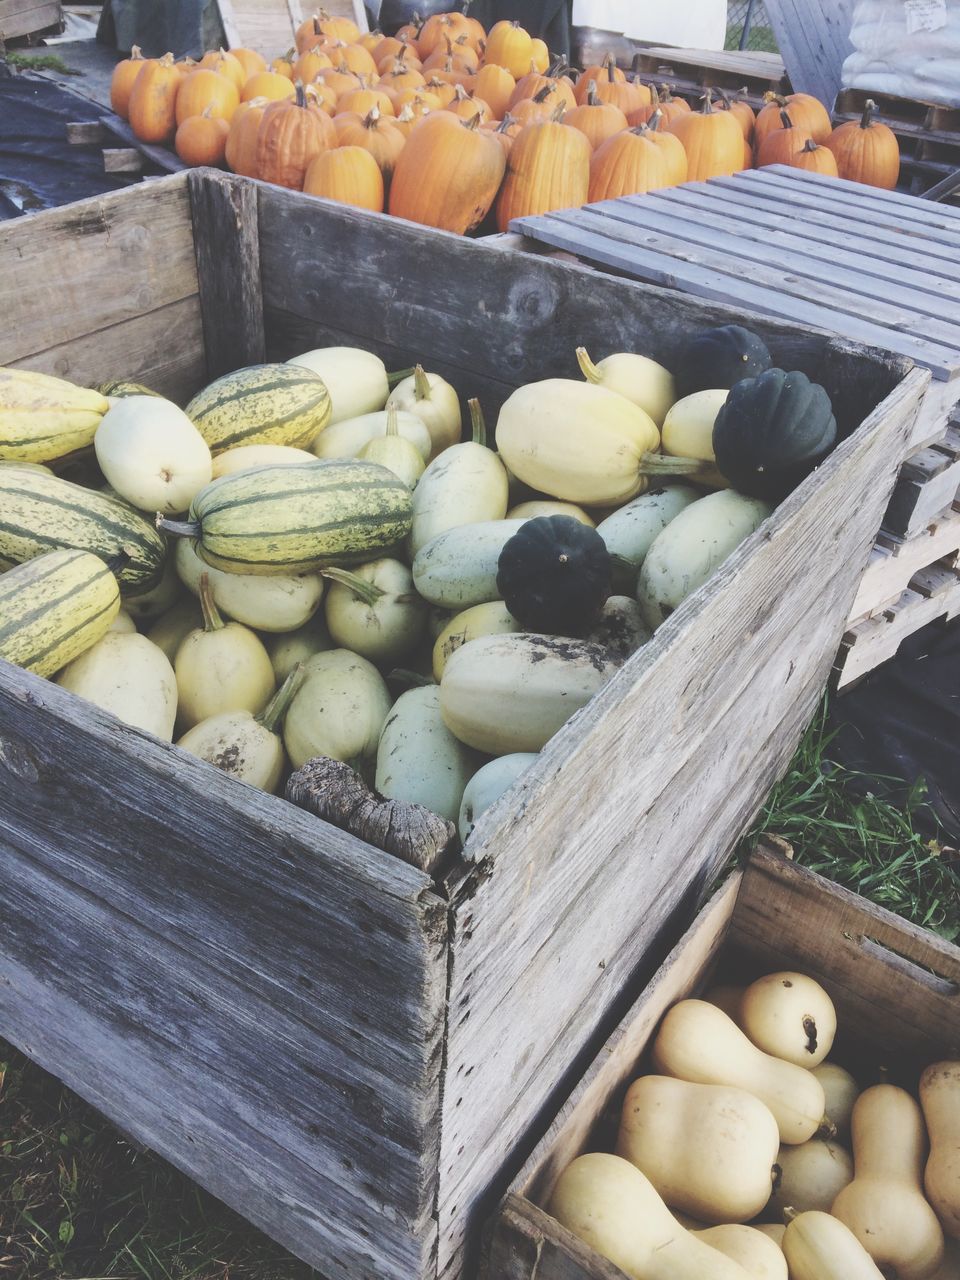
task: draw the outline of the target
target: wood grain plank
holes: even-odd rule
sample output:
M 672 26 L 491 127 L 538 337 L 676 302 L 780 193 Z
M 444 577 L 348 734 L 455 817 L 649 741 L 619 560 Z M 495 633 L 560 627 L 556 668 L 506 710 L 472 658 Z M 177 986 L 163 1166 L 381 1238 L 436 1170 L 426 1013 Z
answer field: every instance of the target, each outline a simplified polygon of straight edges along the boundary
M 480 862 L 477 878 L 452 885 L 455 915 L 440 1187 L 440 1273 L 464 1246 L 464 1205 L 495 1181 L 503 1157 L 492 1116 L 507 1107 L 517 1131 L 534 1123 L 541 1081 L 560 1078 L 571 1044 L 586 1044 L 650 944 L 688 892 L 702 890 L 762 801 L 815 709 L 893 482 L 899 457 L 928 379 L 916 369 L 819 473 L 783 503 L 767 525 L 743 546 L 546 748 L 510 804 L 490 808 L 477 825 L 469 853 Z M 544 937 L 537 921 L 576 918 L 578 947 L 569 947 L 565 928 Z M 843 499 L 849 474 L 857 474 L 864 505 L 854 513 Z M 562 984 L 569 1015 L 561 1031 L 552 993 Z M 697 847 L 698 876 L 676 876 L 691 847 Z M 719 794 L 704 782 L 733 774 L 742 784 Z M 799 550 L 815 544 L 831 548 L 828 563 Z M 600 793 L 606 801 L 587 814 L 580 797 Z M 468 1169 L 454 1157 L 461 1147 L 479 1153 Z M 501 1035 L 506 1008 L 514 1034 Z M 698 657 L 709 646 L 709 669 Z M 642 882 L 642 918 L 635 897 Z
M 592 231 L 575 213 L 555 213 L 513 222 L 511 227 L 539 241 L 580 254 L 589 261 L 602 264 L 640 280 L 670 288 L 680 288 L 698 298 L 742 306 L 764 316 L 790 319 L 825 330 L 838 327 L 837 312 L 833 308 L 807 302 L 804 298 L 763 285 L 756 285 L 736 272 L 734 261 L 719 255 L 717 270 L 705 266 L 699 256 L 693 262 L 656 250 L 648 250 L 608 233 Z M 888 348 L 925 364 L 938 379 L 951 379 L 960 367 L 960 356 L 955 348 L 924 341 L 911 334 L 901 334 L 879 324 L 852 317 L 843 319 L 844 333 L 855 339 Z
M 883 542 L 884 554 L 867 566 L 851 608 L 850 619 L 856 620 L 873 614 L 886 603 L 899 597 L 908 586 L 915 573 L 949 556 L 955 557 L 960 550 L 960 511 L 948 513 L 937 519 L 928 527 L 909 539 L 885 538 Z
M 859 250 L 820 245 L 803 234 L 803 223 L 796 220 L 792 233 L 776 229 L 739 221 L 732 226 L 729 216 L 700 207 L 690 213 L 678 202 L 661 199 L 658 192 L 647 197 L 617 199 L 590 206 L 587 212 L 625 223 L 638 231 L 638 242 L 658 245 L 659 234 L 727 252 L 732 257 L 779 268 L 784 275 L 813 281 L 816 286 L 826 275 L 832 287 L 872 299 L 909 308 L 923 316 L 939 318 L 944 312 L 943 298 L 960 299 L 960 281 L 948 280 L 934 270 L 915 271 L 905 264 L 897 263 L 896 279 L 891 281 L 890 264 L 872 261 Z
M 899 215 L 914 220 L 925 221 L 931 218 L 937 225 L 960 222 L 960 207 L 948 205 L 938 205 L 932 208 L 917 197 L 898 191 L 888 191 L 875 188 L 865 188 L 863 184 L 851 181 L 789 168 L 796 181 L 806 182 L 821 189 L 828 189 L 837 195 L 842 193 L 849 197 L 851 203 L 862 208 L 880 205 L 893 216 Z M 768 166 L 767 172 L 781 174 L 788 166 Z
M 910 589 L 881 617 L 857 625 L 845 636 L 842 651 L 837 660 L 835 682 L 837 690 L 843 690 L 895 655 L 904 639 L 932 623 L 960 616 L 960 574 L 954 574 L 952 585 L 937 595 L 926 597 Z
M 103 329 L 94 334 L 72 338 L 29 356 L 6 362 L 12 367 L 27 368 L 65 378 L 79 385 L 94 386 L 118 376 L 138 381 L 180 404 L 185 404 L 206 382 L 199 298 L 195 295 Z
M 187 167 L 171 148 L 145 143 L 136 136 L 130 126 L 118 116 L 111 113 L 100 117 L 100 124 L 113 136 L 127 143 L 130 148 L 137 150 L 157 167 L 166 173 L 177 173 L 187 171 Z
M 850 38 L 855 0 L 767 0 L 766 11 L 794 91 L 813 94 L 831 108 L 841 87 L 843 62 L 853 50 Z
M 505 1200 L 494 1223 L 480 1280 L 626 1280 L 626 1273 L 596 1253 L 542 1210 L 522 1197 L 511 1194 Z
M 29 216 L 4 225 L 1 244 L 0 313 L 18 318 L 16 324 L 5 324 L 0 332 L 0 365 L 7 365 L 91 334 L 198 294 L 198 286 L 186 178 L 178 176 Z M 69 260 L 69 272 L 61 268 Z
M 59 0 L 48 0 L 44 3 L 37 0 L 0 0 L 0 38 L 7 40 L 36 33 L 60 24 L 62 20 L 62 12 Z
M 724 243 L 717 243 L 716 238 L 701 236 L 697 243 L 685 232 L 682 238 L 669 232 L 670 219 L 659 219 L 660 230 L 643 231 L 643 221 L 658 222 L 655 201 L 647 206 L 643 197 L 633 197 L 634 202 L 643 206 L 635 216 L 639 224 L 623 221 L 615 215 L 621 201 L 555 212 L 549 216 L 566 226 L 613 239 L 628 254 L 634 247 L 660 253 L 671 264 L 675 261 L 735 277 L 745 275 L 738 257 L 744 249 L 751 254 L 750 285 L 828 310 L 858 322 L 882 326 L 889 331 L 935 342 L 954 351 L 960 364 L 960 325 L 941 315 L 931 315 L 930 296 L 888 285 L 889 302 L 882 301 L 871 278 L 835 269 L 825 274 L 802 262 L 781 268 L 760 258 L 746 243 L 729 236 Z M 864 281 L 872 287 L 863 289 Z
M 192 170 L 188 177 L 203 322 L 207 374 L 210 381 L 239 367 L 262 363 L 265 358 L 263 299 L 261 286 L 257 192 L 251 183 L 212 169 Z

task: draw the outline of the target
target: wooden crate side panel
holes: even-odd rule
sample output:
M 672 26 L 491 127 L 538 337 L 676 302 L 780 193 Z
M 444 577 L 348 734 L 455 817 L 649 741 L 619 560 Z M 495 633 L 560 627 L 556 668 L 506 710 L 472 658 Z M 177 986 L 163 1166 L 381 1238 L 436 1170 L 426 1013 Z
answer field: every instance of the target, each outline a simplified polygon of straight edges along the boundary
M 262 795 L 25 672 L 0 663 L 0 847 L 4 867 L 0 903 L 9 924 L 0 943 L 0 1031 L 123 1125 L 323 1272 L 410 1280 L 434 1255 L 438 1104 L 446 974 L 446 908 L 424 875 L 272 797 Z M 260 1150 L 268 1168 L 261 1193 L 250 1190 Z M 163 1108 L 182 1104 L 184 1120 L 171 1126 Z
M 849 891 L 833 885 L 824 893 L 824 880 L 809 873 L 801 875 L 789 865 L 768 856 L 757 861 L 747 870 L 728 940 L 749 956 L 759 956 L 768 970 L 799 966 L 824 982 L 838 1008 L 838 1024 L 845 1040 L 855 1045 L 876 1044 L 886 1026 L 894 1028 L 890 1038 L 881 1044 L 889 1066 L 895 1058 L 954 1055 L 960 1052 L 960 950 L 927 930 L 921 929 Z
M 62 17 L 62 12 L 59 0 L 0 0 L 0 39 L 6 40 L 43 31 L 50 27 L 60 24 Z
M 742 311 L 598 273 L 592 275 L 551 259 L 507 254 L 482 242 L 421 228 L 385 215 L 369 214 L 260 183 L 260 245 L 268 359 L 281 359 L 325 342 L 355 344 L 377 352 L 391 369 L 406 367 L 420 358 L 452 381 L 462 395 L 478 395 L 491 423 L 506 396 L 518 385 L 555 376 L 580 378 L 574 348 L 585 344 L 596 359 L 615 350 L 639 349 L 670 366 L 690 334 L 710 325 L 742 321 Z M 777 364 L 819 375 L 830 337 L 769 317 L 755 316 L 749 322 L 770 346 Z M 854 423 L 860 423 L 893 382 L 863 399 Z M 297 262 L 296 289 L 289 285 L 290 262 Z
M 0 331 L 0 364 L 32 368 L 87 385 L 118 377 L 140 380 L 156 390 L 179 397 L 193 392 L 202 380 L 202 349 L 199 345 L 199 289 L 186 178 L 177 176 L 12 221 L 0 228 L 0 313 L 17 319 Z
M 492 1227 L 481 1271 L 481 1280 L 627 1280 L 626 1273 L 594 1251 L 542 1210 L 521 1196 L 510 1193 L 506 1198 Z
M 823 689 L 858 581 L 892 485 L 894 468 L 929 375 L 915 370 L 823 470 L 785 501 L 772 519 L 715 576 L 546 748 L 518 798 L 483 815 L 468 852 L 481 861 L 482 882 L 464 885 L 456 903 L 441 1165 L 441 1269 L 458 1256 L 472 1204 L 496 1176 L 504 1154 L 497 1124 L 508 1115 L 514 1136 L 532 1124 L 547 1087 L 596 1030 L 610 1004 L 687 891 L 705 888 L 790 756 Z M 851 475 L 863 490 L 855 511 L 846 501 Z M 556 991 L 563 990 L 568 1022 L 559 1026 Z M 455 1158 L 461 1148 L 479 1153 L 468 1167 Z M 608 804 L 584 806 L 584 797 L 608 796 Z M 555 932 L 544 938 L 541 921 L 556 921 Z M 696 873 L 684 867 L 695 849 Z
M 842 65 L 853 48 L 850 40 L 855 0 L 768 0 L 766 10 L 793 89 L 816 96 L 831 110 L 842 83 Z

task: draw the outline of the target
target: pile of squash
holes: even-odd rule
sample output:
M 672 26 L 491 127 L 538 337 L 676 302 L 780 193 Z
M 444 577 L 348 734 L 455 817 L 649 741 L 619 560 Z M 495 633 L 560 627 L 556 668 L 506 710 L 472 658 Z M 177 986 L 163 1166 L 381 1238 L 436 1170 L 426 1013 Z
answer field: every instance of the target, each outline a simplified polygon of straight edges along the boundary
M 504 231 L 512 218 L 732 173 L 755 163 L 788 163 L 827 172 L 835 150 L 842 174 L 886 186 L 890 164 L 880 174 L 873 154 L 884 150 L 883 125 L 843 126 L 832 139 L 827 110 L 814 98 L 800 94 L 768 102 L 757 119 L 748 103 L 706 92 L 701 111 L 626 74 L 609 58 L 576 74 L 560 60 L 550 66 L 546 47 L 513 22 L 498 22 L 488 34 L 475 19 L 452 11 L 403 29 L 394 37 L 361 32 L 350 19 L 319 14 L 298 28 L 296 49 L 270 63 L 251 49 L 210 51 L 199 60 L 143 59 L 137 50 L 114 69 L 112 106 L 143 142 L 173 144 L 184 164 L 226 166 L 237 173 L 457 233 L 473 231 L 490 215 Z
M 469 834 L 478 813 L 518 776 L 547 742 L 832 449 L 837 429 L 828 395 L 802 373 L 775 369 L 765 344 L 749 330 L 730 326 L 691 336 L 675 375 L 647 356 L 619 352 L 595 364 L 583 348 L 575 354 L 583 378 L 554 378 L 517 388 L 500 407 L 492 449 L 479 403 L 471 399 L 469 438 L 463 440 L 461 400 L 449 382 L 419 366 L 390 378 L 380 358 L 362 349 L 333 347 L 223 375 L 181 407 L 135 383 L 113 382 L 91 391 L 36 372 L 0 372 L 0 655 L 89 699 L 128 723 L 193 752 L 245 782 L 276 792 L 289 772 L 320 756 L 351 765 L 385 797 L 420 805 Z
M 803 973 L 776 971 L 742 987 L 723 986 L 673 1005 L 660 1025 L 650 1054 L 653 1073 L 634 1080 L 624 1097 L 615 1154 L 596 1152 L 579 1156 L 559 1175 L 548 1211 L 633 1280 L 942 1280 L 960 1277 L 960 1060 L 927 1064 L 914 1092 L 885 1081 L 863 1089 L 846 1068 L 828 1059 L 837 1029 L 836 1010 L 826 989 Z

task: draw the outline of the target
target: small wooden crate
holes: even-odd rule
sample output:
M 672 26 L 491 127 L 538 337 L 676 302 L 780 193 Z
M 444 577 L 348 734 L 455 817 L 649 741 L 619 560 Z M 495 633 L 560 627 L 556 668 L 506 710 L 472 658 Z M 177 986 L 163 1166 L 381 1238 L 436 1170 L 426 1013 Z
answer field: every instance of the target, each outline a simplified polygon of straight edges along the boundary
M 433 878 L 104 714 L 54 685 L 0 662 L 0 1031 L 140 1140 L 158 1151 L 333 1280 L 430 1280 L 462 1274 L 482 1208 L 572 1059 L 602 1033 L 625 982 L 692 909 L 787 763 L 818 702 L 929 375 L 903 360 L 785 322 L 751 319 L 777 356 L 821 378 L 851 435 L 556 737 L 517 787 L 482 817 L 464 855 Z M 125 375 L 181 401 L 222 371 L 327 344 L 362 344 L 399 369 L 424 357 L 464 395 L 479 395 L 490 422 L 515 385 L 547 377 L 578 376 L 574 351 L 636 345 L 669 364 L 691 330 L 744 318 L 745 313 L 446 234 L 213 171 L 195 170 L 0 227 L 0 361 L 90 383 Z
M 647 1069 L 644 1055 L 664 1014 L 674 1003 L 709 988 L 719 966 L 721 980 L 748 980 L 753 975 L 789 968 L 808 973 L 824 984 L 837 1006 L 839 1033 L 833 1058 L 846 1063 L 868 1080 L 878 1065 L 889 1069 L 891 1080 L 914 1087 L 923 1064 L 960 1053 L 960 949 L 763 848 L 755 853 L 744 872 L 733 875 L 705 908 L 610 1037 L 511 1186 L 489 1230 L 485 1280 L 623 1280 L 624 1272 L 591 1250 L 544 1212 L 559 1175 L 576 1156 L 590 1150 L 613 1150 L 623 1096 L 630 1083 Z
M 60 0 L 0 0 L 0 42 L 36 34 L 54 27 L 62 29 L 62 11 Z

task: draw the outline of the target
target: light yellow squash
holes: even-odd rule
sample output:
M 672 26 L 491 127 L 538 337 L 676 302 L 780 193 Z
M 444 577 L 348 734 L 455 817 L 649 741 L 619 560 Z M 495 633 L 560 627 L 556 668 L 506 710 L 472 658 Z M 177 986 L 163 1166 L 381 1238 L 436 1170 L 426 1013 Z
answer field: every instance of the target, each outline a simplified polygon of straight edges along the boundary
M 789 1268 L 790 1280 L 883 1280 L 883 1275 L 855 1235 L 838 1219 L 821 1211 L 810 1211 L 798 1215 L 787 1226 L 784 1232 L 782 1246 Z
M 779 1244 L 767 1235 L 750 1226 L 735 1224 L 723 1224 L 693 1233 L 697 1238 L 736 1262 L 755 1280 L 788 1280 L 787 1263 Z
M 290 446 L 265 444 L 239 446 L 225 451 L 212 460 L 212 478 L 269 465 L 291 465 L 315 461 L 315 455 L 308 451 Z
M 836 1013 L 832 1000 L 820 984 L 805 975 L 794 972 L 777 972 L 758 979 L 747 987 L 741 1000 L 739 1024 L 751 1041 L 766 1053 L 807 1068 L 818 1066 L 826 1057 L 832 1047 L 837 1025 Z
M 384 680 L 375 666 L 360 656 L 341 648 L 317 653 L 303 664 L 307 675 L 287 713 L 284 725 L 284 742 L 291 762 L 296 769 L 311 758 L 320 755 L 347 762 L 372 778 L 380 735 L 390 709 L 392 700 Z
M 925 1168 L 924 1185 L 928 1199 L 936 1211 L 946 1232 L 955 1239 L 960 1239 L 960 1060 L 938 1062 L 928 1066 L 921 1077 L 919 1088 L 920 1101 L 930 1140 L 930 1154 Z
M 853 1076 L 844 1068 L 833 1062 L 824 1062 L 813 1069 L 813 1073 L 824 1087 L 826 1102 L 825 1115 L 828 1127 L 827 1135 L 835 1134 L 838 1139 L 844 1142 L 849 1138 L 852 1109 L 861 1090 Z
M 629 353 L 616 353 L 608 356 L 594 364 L 584 347 L 578 347 L 576 353 L 580 369 L 587 381 L 623 396 L 645 411 L 660 429 L 676 396 L 676 389 L 673 375 L 663 366 L 645 356 Z
M 458 613 L 449 620 L 437 638 L 433 647 L 432 666 L 434 678 L 439 684 L 442 678 L 447 661 L 454 652 L 468 642 L 485 635 L 504 634 L 523 631 L 522 625 L 510 614 L 503 601 L 491 601 L 470 607 Z
M 588 527 L 595 527 L 595 522 L 583 508 L 575 504 L 556 500 L 541 499 L 525 501 L 515 505 L 506 514 L 506 519 L 528 519 L 542 516 L 565 515 L 577 520 Z
M 814 1210 L 828 1212 L 840 1191 L 853 1180 L 854 1172 L 853 1159 L 845 1149 L 836 1142 L 813 1139 L 798 1146 L 782 1146 L 776 1160 L 780 1170 L 770 1200 L 770 1207 L 779 1217 L 788 1206 L 799 1212 Z
M 58 684 L 115 715 L 120 720 L 166 741 L 171 741 L 177 709 L 177 684 L 172 666 L 164 653 L 146 637 L 133 632 L 110 632 L 62 670 L 56 679 Z

